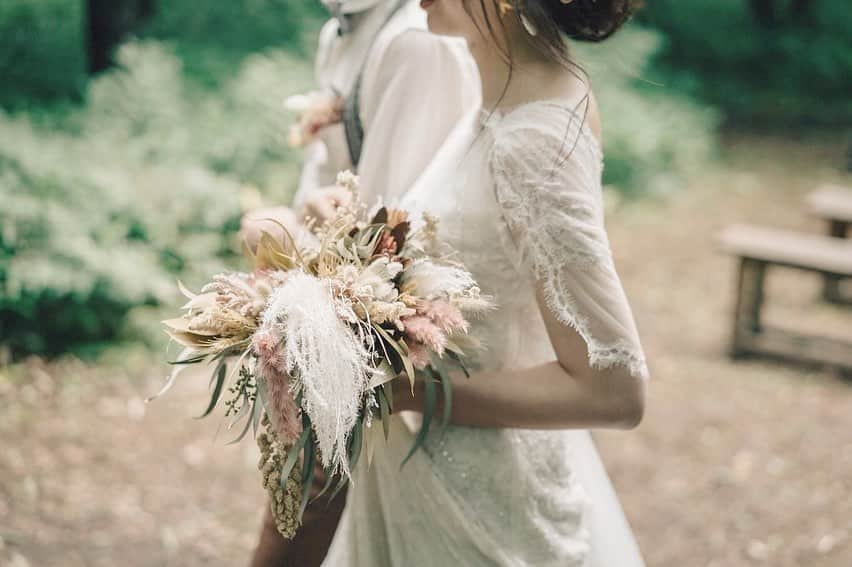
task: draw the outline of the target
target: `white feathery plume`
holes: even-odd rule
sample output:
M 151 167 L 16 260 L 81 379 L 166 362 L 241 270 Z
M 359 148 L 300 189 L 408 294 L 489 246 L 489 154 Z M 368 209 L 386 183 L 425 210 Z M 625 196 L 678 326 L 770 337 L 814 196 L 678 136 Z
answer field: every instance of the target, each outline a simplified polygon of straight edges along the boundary
M 403 283 L 413 285 L 417 295 L 426 299 L 432 299 L 436 297 L 449 296 L 463 293 L 475 284 L 471 274 L 461 267 L 443 264 L 436 264 L 428 258 L 422 258 L 415 261 L 412 266 L 405 271 Z
M 286 368 L 292 378 L 294 393 L 302 392 L 302 408 L 309 416 L 316 434 L 321 458 L 324 465 L 344 474 L 349 474 L 346 452 L 348 436 L 358 419 L 360 406 L 374 371 L 370 364 L 371 356 L 363 340 L 341 319 L 341 302 L 335 299 L 324 281 L 304 273 L 296 273 L 282 286 L 275 290 L 271 296 L 260 329 L 275 327 L 282 339 Z

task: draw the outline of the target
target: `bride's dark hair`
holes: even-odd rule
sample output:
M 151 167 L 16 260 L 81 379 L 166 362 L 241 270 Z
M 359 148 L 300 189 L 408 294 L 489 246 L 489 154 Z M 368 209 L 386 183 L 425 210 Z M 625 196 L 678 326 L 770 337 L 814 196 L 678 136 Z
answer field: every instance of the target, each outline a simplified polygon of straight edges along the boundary
M 493 4 L 494 12 L 506 13 L 508 17 L 513 17 L 528 30 L 527 39 L 531 45 L 551 60 L 573 67 L 564 38 L 566 36 L 574 40 L 588 42 L 600 42 L 611 36 L 626 22 L 642 2 L 638 0 L 573 0 L 566 3 L 561 0 L 463 0 L 469 14 L 469 2 L 476 1 L 480 3 L 486 26 L 492 39 L 496 39 L 494 24 L 490 21 L 487 3 Z M 511 45 L 501 48 L 505 57 L 511 62 Z M 501 42 L 494 41 L 499 47 Z M 502 19 L 499 24 L 503 25 Z
M 562 32 L 574 39 L 583 41 L 598 42 L 607 38 L 617 31 L 630 17 L 639 4 L 638 0 L 574 0 L 568 3 L 564 3 L 559 0 L 527 0 L 521 2 L 522 8 L 529 10 L 534 6 L 540 6 L 547 10 L 553 20 Z
M 511 44 L 506 36 L 504 18 L 515 18 L 517 23 L 527 31 L 525 37 L 531 46 L 548 59 L 569 69 L 576 77 L 585 82 L 589 79 L 583 68 L 571 58 L 565 36 L 575 41 L 600 42 L 608 38 L 621 28 L 641 4 L 641 0 L 572 0 L 566 3 L 561 0 L 463 0 L 463 6 L 471 17 L 470 2 L 479 2 L 487 30 L 493 42 L 509 65 L 509 77 L 504 89 L 505 94 L 514 69 Z M 488 13 L 506 14 L 496 23 L 503 31 L 503 42 L 498 37 Z M 589 90 L 577 105 L 583 107 L 581 115 L 584 122 L 589 107 L 590 95 Z M 493 10 L 487 10 L 487 3 L 491 3 Z

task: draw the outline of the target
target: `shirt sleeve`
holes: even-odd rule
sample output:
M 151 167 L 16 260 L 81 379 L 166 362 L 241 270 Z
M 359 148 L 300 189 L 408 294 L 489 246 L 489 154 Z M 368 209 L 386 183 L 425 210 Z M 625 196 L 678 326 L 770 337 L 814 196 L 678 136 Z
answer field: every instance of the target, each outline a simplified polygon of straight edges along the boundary
M 461 43 L 457 40 L 435 36 L 424 31 L 411 29 L 398 34 L 386 45 L 365 70 L 362 87 L 361 116 L 366 134 L 358 171 L 366 200 L 380 197 L 391 201 L 398 198 L 410 188 L 437 152 L 461 117 L 471 108 L 479 103 L 479 86 L 473 62 Z
M 495 196 L 511 235 L 512 254 L 522 272 L 532 274 L 543 293 L 546 306 L 556 319 L 575 330 L 587 345 L 590 368 L 625 366 L 635 377 L 647 378 L 647 366 L 632 313 L 614 264 L 605 227 L 600 177 L 602 162 L 597 143 L 581 125 L 580 119 L 573 115 L 566 122 L 557 115 L 565 109 L 551 109 L 551 114 L 496 135 L 490 162 L 495 185 Z
M 298 185 L 291 203 L 293 207 L 301 207 L 309 195 L 316 189 L 330 185 L 336 177 L 336 171 L 330 171 L 329 156 L 330 150 L 326 141 L 331 139 L 344 137 L 342 126 L 338 125 L 332 125 L 327 128 L 333 131 L 321 135 L 303 150 L 303 162 Z M 339 27 L 338 21 L 331 19 L 324 24 L 320 30 L 314 68 L 314 74 L 318 88 L 323 89 L 329 89 L 332 85 L 323 80 L 325 66 L 329 64 L 329 60 Z

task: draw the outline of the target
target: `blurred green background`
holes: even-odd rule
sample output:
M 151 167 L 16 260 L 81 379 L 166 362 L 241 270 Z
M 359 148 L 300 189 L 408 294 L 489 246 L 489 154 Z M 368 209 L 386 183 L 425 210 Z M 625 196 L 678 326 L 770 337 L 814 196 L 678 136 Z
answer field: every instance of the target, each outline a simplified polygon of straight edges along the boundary
M 175 0 L 6 0 L 0 4 L 0 248 L 0 338 L 5 355 L 84 353 L 121 339 L 152 340 L 157 306 L 174 302 L 174 280 L 196 285 L 216 270 L 236 262 L 238 219 L 244 209 L 258 202 L 284 202 L 294 189 L 300 155 L 282 143 L 287 120 L 280 105 L 284 96 L 311 87 L 310 56 L 324 12 L 318 2 L 298 0 L 235 0 L 230 2 Z M 631 199 L 658 197 L 678 190 L 684 179 L 717 161 L 720 129 L 767 130 L 795 136 L 807 129 L 843 129 L 852 124 L 852 13 L 847 0 L 777 1 L 751 0 L 651 0 L 631 28 L 603 47 L 581 46 L 578 54 L 594 78 L 606 121 L 606 181 L 615 194 Z

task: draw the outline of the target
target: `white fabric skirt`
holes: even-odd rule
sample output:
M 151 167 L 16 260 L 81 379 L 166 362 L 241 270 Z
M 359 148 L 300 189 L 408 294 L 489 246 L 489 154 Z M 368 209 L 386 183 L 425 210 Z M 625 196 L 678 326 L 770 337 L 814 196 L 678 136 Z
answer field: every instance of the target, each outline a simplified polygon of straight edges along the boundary
M 506 477 L 504 463 L 526 453 L 521 446 L 517 452 L 494 452 L 488 441 L 479 467 L 469 465 L 442 471 L 442 459 L 452 459 L 452 452 L 442 451 L 440 442 L 430 440 L 425 451 L 421 450 L 400 470 L 399 465 L 412 441 L 411 429 L 395 418 L 388 445 L 380 438 L 372 465 L 368 471 L 362 458 L 348 494 L 347 506 L 323 567 L 466 566 L 534 567 L 645 567 L 642 557 L 589 433 L 585 431 L 559 432 L 563 439 L 570 438 L 570 483 L 557 487 L 532 477 L 517 483 L 518 470 L 534 473 L 536 464 L 513 470 Z M 490 486 L 514 487 L 492 494 Z M 493 470 L 498 483 L 494 484 L 485 476 Z M 461 475 L 475 479 L 467 485 Z M 518 449 L 515 436 L 511 444 Z M 492 435 L 503 435 L 498 429 Z M 464 456 L 456 454 L 456 462 Z

